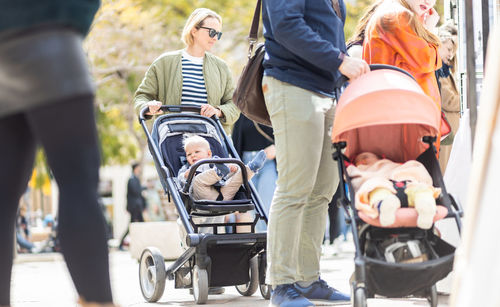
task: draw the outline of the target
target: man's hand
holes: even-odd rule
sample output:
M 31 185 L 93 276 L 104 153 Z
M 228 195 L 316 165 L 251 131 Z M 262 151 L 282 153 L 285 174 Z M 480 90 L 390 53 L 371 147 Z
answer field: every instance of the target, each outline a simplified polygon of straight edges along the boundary
M 345 55 L 344 59 L 342 63 L 339 68 L 339 71 L 349 79 L 349 80 L 353 80 L 366 73 L 370 71 L 369 65 L 363 60 L 361 59 L 355 58 Z
M 264 149 L 265 155 L 266 153 L 266 157 L 268 160 L 272 160 L 275 159 L 276 155 L 276 149 L 274 144 L 272 144 L 270 145 Z

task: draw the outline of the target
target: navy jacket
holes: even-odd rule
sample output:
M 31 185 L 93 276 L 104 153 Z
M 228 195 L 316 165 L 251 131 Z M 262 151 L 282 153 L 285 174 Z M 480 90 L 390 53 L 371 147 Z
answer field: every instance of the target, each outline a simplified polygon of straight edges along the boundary
M 343 30 L 346 13 L 345 5 L 343 0 L 338 0 L 341 10 L 342 17 L 337 16 L 333 8 L 331 0 L 263 0 L 263 8 L 262 12 L 263 20 L 266 54 L 264 61 L 265 75 L 273 77 L 281 81 L 334 98 L 334 83 L 340 76 L 338 69 L 342 62 L 343 56 L 346 52 L 345 39 Z

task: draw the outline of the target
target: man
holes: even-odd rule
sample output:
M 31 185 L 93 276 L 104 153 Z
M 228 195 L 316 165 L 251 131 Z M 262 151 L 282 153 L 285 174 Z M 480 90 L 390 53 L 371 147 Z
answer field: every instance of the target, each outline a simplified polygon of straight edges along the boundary
M 129 178 L 127 186 L 127 205 L 126 210 L 130 213 L 131 221 L 129 222 L 144 222 L 143 212 L 146 208 L 146 201 L 141 192 L 146 188 L 143 188 L 140 182 L 139 177 L 141 175 L 142 169 L 138 163 L 134 163 L 132 166 L 132 176 Z M 123 249 L 124 241 L 129 232 L 129 227 L 128 227 L 120 242 L 119 249 Z
M 334 114 L 335 82 L 342 74 L 353 80 L 370 69 L 365 61 L 347 56 L 343 31 L 346 12 L 343 0 L 310 1 L 302 0 L 263 0 L 263 19 L 266 54 L 264 65 L 263 91 L 274 131 L 278 172 L 277 187 L 272 201 L 268 231 L 268 278 L 267 283 L 273 286 L 271 306 L 291 307 L 314 306 L 311 300 L 343 301 L 350 297 L 330 287 L 320 277 L 319 265 L 328 204 L 338 183 L 337 170 L 332 155 L 330 135 Z

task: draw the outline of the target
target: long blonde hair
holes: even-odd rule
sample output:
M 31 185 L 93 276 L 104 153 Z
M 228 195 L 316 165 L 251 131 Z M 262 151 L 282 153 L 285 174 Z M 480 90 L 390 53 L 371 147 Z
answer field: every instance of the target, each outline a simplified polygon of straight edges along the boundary
M 368 7 L 365 10 L 363 15 L 360 19 L 352 35 L 346 43 L 348 49 L 352 45 L 362 45 L 365 37 L 365 32 L 370 19 L 378 7 L 384 0 L 377 0 Z
M 453 56 L 450 62 L 451 66 L 451 69 L 452 73 L 455 73 L 457 62 L 457 57 L 456 55 L 458 47 L 458 38 L 457 36 L 458 32 L 457 28 L 453 23 L 453 21 L 448 21 L 448 22 L 444 24 L 438 28 L 438 35 L 440 39 L 443 44 L 448 41 L 452 42 L 453 48 Z
M 406 0 L 391 0 L 398 3 L 407 10 L 408 15 L 409 19 L 409 24 L 412 29 L 416 34 L 427 42 L 437 47 L 441 44 L 440 39 L 435 35 L 424 27 L 423 23 L 417 17 Z M 393 16 L 385 16 L 379 19 L 381 28 L 385 31 L 394 31 L 393 27 L 394 23 Z

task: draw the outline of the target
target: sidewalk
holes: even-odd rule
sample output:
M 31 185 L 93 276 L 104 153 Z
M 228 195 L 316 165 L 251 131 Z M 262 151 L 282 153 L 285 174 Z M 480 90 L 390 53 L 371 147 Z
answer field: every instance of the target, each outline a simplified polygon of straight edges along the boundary
M 76 306 L 76 294 L 61 254 L 21 254 L 16 258 L 13 273 L 11 297 L 13 307 L 63 307 Z M 115 300 L 121 307 L 170 306 L 199 306 L 193 303 L 193 298 L 186 289 L 174 289 L 173 281 L 167 280 L 164 294 L 158 303 L 146 303 L 141 293 L 138 278 L 138 262 L 130 257 L 128 252 L 112 251 L 110 255 L 112 286 Z M 324 255 L 321 262 L 322 276 L 329 284 L 344 292 L 350 292 L 348 280 L 353 270 L 353 248 L 346 241 L 341 252 L 334 256 L 330 255 Z M 269 302 L 262 298 L 259 291 L 250 297 L 243 297 L 239 295 L 234 287 L 226 287 L 226 291 L 223 295 L 209 296 L 208 302 L 204 306 L 210 307 L 215 306 L 239 307 L 268 306 Z M 368 300 L 368 306 L 375 307 L 429 306 L 427 300 L 419 298 L 391 299 L 376 298 Z M 448 296 L 439 296 L 439 306 L 447 306 Z M 325 303 L 317 306 L 332 306 L 332 304 Z M 350 304 L 343 304 L 339 306 L 350 306 Z

